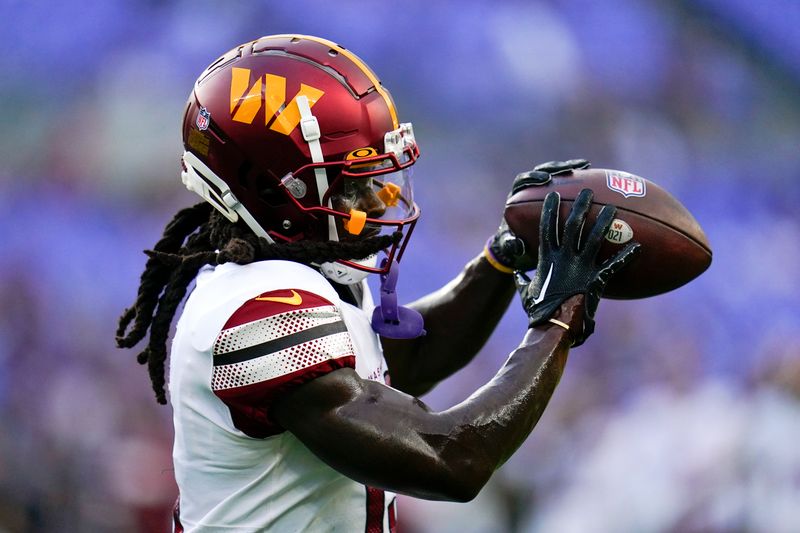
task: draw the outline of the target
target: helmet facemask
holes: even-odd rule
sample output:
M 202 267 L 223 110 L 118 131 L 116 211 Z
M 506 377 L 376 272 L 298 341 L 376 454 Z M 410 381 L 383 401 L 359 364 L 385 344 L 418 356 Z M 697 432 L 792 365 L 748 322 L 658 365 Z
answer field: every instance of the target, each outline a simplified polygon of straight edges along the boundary
M 284 177 L 281 182 L 297 209 L 318 218 L 322 237 L 332 241 L 348 241 L 400 232 L 404 237 L 386 251 L 389 264 L 400 259 L 420 212 L 413 198 L 412 167 L 419 155 L 411 124 L 407 123 L 384 135 L 385 153 L 379 154 L 374 148 L 366 147 L 351 151 L 342 162 L 315 162 L 302 167 Z M 335 264 L 323 265 L 323 271 L 332 279 L 348 284 L 358 282 L 369 273 L 387 273 L 389 266 L 378 266 L 376 255 L 363 260 L 339 261 Z M 319 173 L 324 173 L 326 181 L 335 172 L 336 176 L 322 193 L 319 204 L 311 207 L 302 205 L 298 198 L 298 188 L 305 194 L 309 180 L 314 176 L 319 184 Z

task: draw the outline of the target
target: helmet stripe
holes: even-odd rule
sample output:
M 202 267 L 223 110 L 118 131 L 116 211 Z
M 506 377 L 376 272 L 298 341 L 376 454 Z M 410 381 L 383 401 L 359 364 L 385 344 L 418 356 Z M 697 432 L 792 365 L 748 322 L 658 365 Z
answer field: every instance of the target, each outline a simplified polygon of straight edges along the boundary
M 313 36 L 294 34 L 282 34 L 267 37 L 275 38 L 296 37 L 310 40 L 327 46 L 351 60 L 355 65 L 359 67 L 362 71 L 372 83 L 376 90 L 383 98 L 389 110 L 393 125 L 396 130 L 399 126 L 396 109 L 392 100 L 388 93 L 382 86 L 379 80 L 372 70 L 356 55 L 344 48 L 331 41 Z

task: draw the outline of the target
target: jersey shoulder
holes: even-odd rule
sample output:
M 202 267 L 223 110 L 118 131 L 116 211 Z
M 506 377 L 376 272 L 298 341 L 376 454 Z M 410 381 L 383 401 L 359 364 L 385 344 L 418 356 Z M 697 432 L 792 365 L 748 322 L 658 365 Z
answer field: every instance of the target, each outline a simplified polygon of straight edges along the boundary
M 291 287 L 302 289 L 319 295 L 331 301 L 339 302 L 339 297 L 329 282 L 316 270 L 305 265 L 289 261 L 272 260 L 256 262 L 245 265 L 227 263 L 202 272 L 198 277 L 195 293 L 210 306 L 213 302 L 228 299 L 225 297 L 247 297 L 263 292 Z
M 242 320 L 277 308 L 266 304 L 284 305 L 291 309 L 294 298 L 300 298 L 303 309 L 321 299 L 338 308 L 342 303 L 335 290 L 319 272 L 307 266 L 291 261 L 257 261 L 247 265 L 228 263 L 212 268 L 204 269 L 198 276 L 195 287 L 185 305 L 180 326 L 186 329 L 194 348 L 200 351 L 207 351 L 212 348 L 217 336 L 226 325 L 232 324 L 231 320 Z M 251 304 L 234 319 L 233 315 L 242 306 L 258 297 L 267 298 L 259 303 Z M 277 293 L 270 296 L 270 292 Z
M 211 357 L 212 371 L 209 383 L 211 390 L 229 409 L 234 426 L 250 437 L 263 438 L 280 433 L 284 430 L 271 418 L 270 410 L 275 401 L 306 382 L 341 368 L 355 368 L 355 353 L 352 340 L 340 310 L 341 302 L 332 286 L 318 273 L 301 265 L 283 262 L 267 263 L 217 269 L 198 279 L 196 299 L 187 303 L 188 312 L 199 314 L 200 318 L 191 321 L 195 328 L 193 335 L 203 337 L 204 351 Z M 213 338 L 206 349 L 211 334 Z

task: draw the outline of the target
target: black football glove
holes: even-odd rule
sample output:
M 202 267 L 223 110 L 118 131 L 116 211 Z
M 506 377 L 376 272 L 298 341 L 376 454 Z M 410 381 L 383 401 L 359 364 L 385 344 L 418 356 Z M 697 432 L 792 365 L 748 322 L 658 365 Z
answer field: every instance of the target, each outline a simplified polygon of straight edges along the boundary
M 552 176 L 571 172 L 574 170 L 580 170 L 589 168 L 591 165 L 589 161 L 585 159 L 572 159 L 565 161 L 552 161 L 540 164 L 534 167 L 534 171 L 546 172 Z
M 585 300 L 582 331 L 572 332 L 575 347 L 581 345 L 595 329 L 594 315 L 605 287 L 612 276 L 633 259 L 639 250 L 639 243 L 630 243 L 613 257 L 597 266 L 596 257 L 607 231 L 615 217 L 616 210 L 614 206 L 607 205 L 602 208 L 593 227 L 587 234 L 583 235 L 583 226 L 594 195 L 590 189 L 583 189 L 577 197 L 566 221 L 562 238 L 558 237 L 558 217 L 560 197 L 556 192 L 549 193 L 545 198 L 542 209 L 540 225 L 540 240 L 537 266 L 533 282 L 522 272 L 515 272 L 515 280 L 525 310 L 530 318 L 529 327 L 548 322 L 564 301 L 576 294 L 584 294 Z
M 536 267 L 536 263 L 527 251 L 525 242 L 512 233 L 504 220 L 495 234 L 487 242 L 487 250 L 495 261 L 510 272 L 515 271 L 529 271 Z M 552 161 L 538 165 L 532 170 L 520 173 L 515 177 L 509 197 L 526 188 L 545 185 L 552 180 L 552 176 L 590 167 L 589 161 L 584 159 L 574 159 L 566 161 Z

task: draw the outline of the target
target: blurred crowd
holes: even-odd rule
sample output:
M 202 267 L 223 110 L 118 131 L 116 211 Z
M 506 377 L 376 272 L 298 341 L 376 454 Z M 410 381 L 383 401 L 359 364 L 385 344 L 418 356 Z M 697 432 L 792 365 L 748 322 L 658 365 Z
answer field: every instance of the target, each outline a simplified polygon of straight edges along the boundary
M 380 3 L 358 0 L 268 3 L 132 0 L 43 2 L 1 1 L 0 154 L 0 512 L 0 531 L 165 531 L 177 492 L 172 474 L 170 409 L 156 405 L 145 369 L 135 362 L 135 353 L 113 347 L 117 316 L 133 301 L 145 255 L 174 211 L 196 200 L 179 182 L 180 116 L 195 77 L 218 55 L 239 43 L 270 33 L 305 33 L 332 39 L 363 57 L 392 92 L 403 121 L 412 121 L 424 155 L 414 168 L 415 194 L 424 212 L 403 261 L 399 291 L 407 302 L 441 286 L 475 255 L 498 224 L 513 175 L 545 160 L 587 157 L 598 167 L 623 169 L 656 181 L 684 203 L 704 228 L 715 251 L 712 267 L 696 281 L 671 293 L 646 300 L 601 302 L 595 336 L 571 353 L 565 376 L 537 430 L 473 503 L 465 505 L 401 499 L 398 517 L 404 532 L 800 532 L 800 216 L 800 32 L 800 5 L 793 1 L 619 0 L 612 3 L 569 0 Z M 515 303 L 475 362 L 424 398 L 435 409 L 462 401 L 493 374 L 523 335 L 526 318 Z

